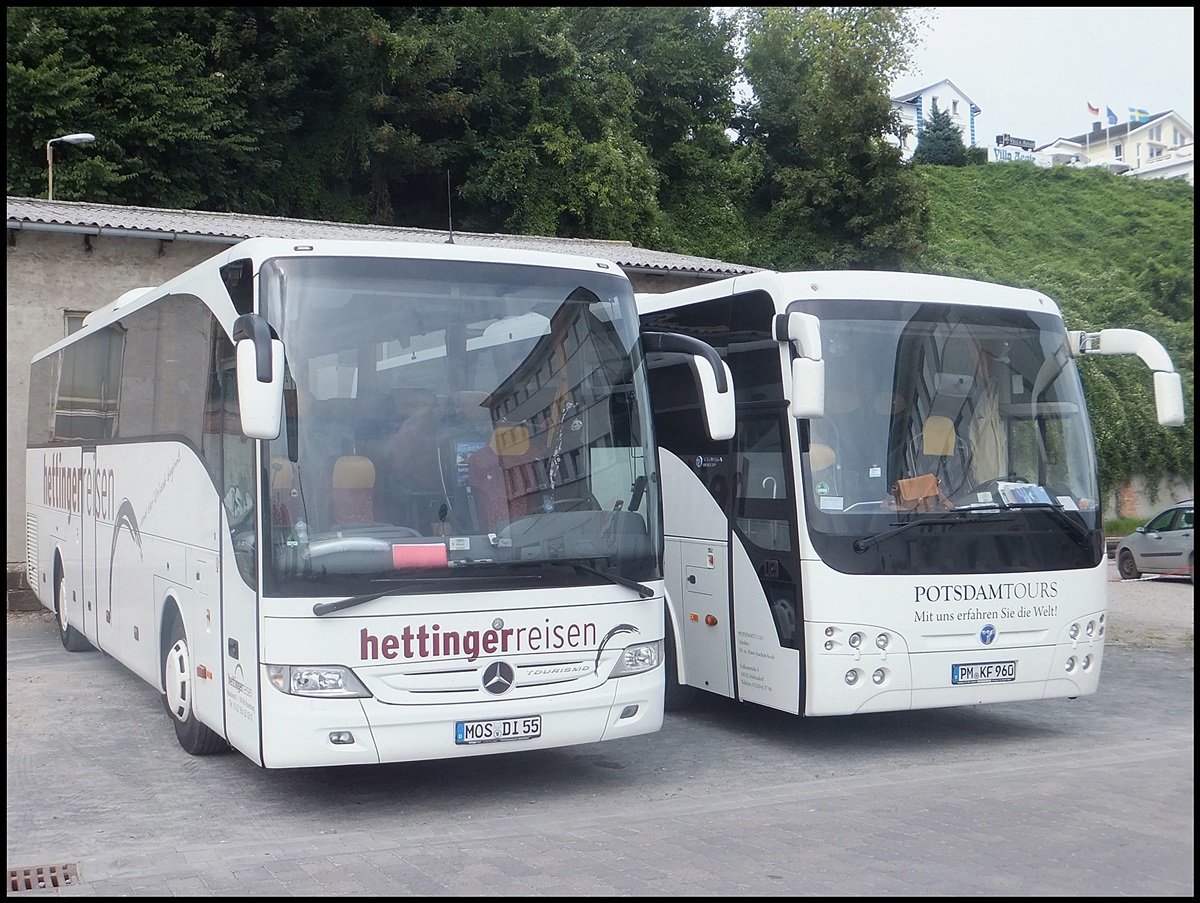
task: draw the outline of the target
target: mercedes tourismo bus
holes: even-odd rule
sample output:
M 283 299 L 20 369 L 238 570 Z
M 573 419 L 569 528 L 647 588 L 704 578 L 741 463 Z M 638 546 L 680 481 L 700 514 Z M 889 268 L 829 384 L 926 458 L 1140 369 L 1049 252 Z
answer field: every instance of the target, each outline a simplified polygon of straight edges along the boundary
M 1184 419 L 1179 375 L 1156 339 L 1127 329 L 1069 333 L 1055 301 L 1035 291 L 952 278 L 898 272 L 754 273 L 673 293 L 637 296 L 643 328 L 683 333 L 707 342 L 725 359 L 735 383 L 736 431 L 733 440 L 710 440 L 699 431 L 700 399 L 669 367 L 651 370 L 651 395 L 660 449 L 666 532 L 668 708 L 701 690 L 802 715 L 818 716 L 1086 695 L 1096 692 L 1105 640 L 1106 568 L 1097 463 L 1077 362 L 1085 354 L 1137 353 L 1153 370 L 1160 424 L 1180 425 Z
M 161 691 L 182 747 L 198 756 L 231 746 L 267 768 L 407 761 L 579 744 L 652 732 L 661 726 L 663 698 L 662 526 L 643 346 L 692 362 L 717 435 L 732 435 L 732 395 L 716 353 L 692 339 L 640 334 L 631 282 L 614 263 L 572 256 L 448 245 L 263 239 L 244 241 L 155 289 L 136 289 L 87 317 L 82 328 L 32 359 L 27 460 L 27 565 L 30 584 L 56 617 L 66 649 L 105 651 Z

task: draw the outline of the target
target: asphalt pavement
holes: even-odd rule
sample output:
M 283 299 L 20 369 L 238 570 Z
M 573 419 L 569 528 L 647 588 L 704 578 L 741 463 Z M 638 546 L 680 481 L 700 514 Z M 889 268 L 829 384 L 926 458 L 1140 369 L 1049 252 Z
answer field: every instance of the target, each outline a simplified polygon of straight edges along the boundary
M 1194 896 L 1194 642 L 1191 630 L 1192 588 L 1185 580 L 1158 579 L 1119 586 L 1099 692 L 1089 698 L 805 720 L 709 696 L 686 713 L 670 714 L 660 733 L 607 743 L 445 762 L 284 771 L 265 771 L 235 752 L 198 759 L 181 751 L 155 691 L 102 653 L 66 653 L 48 613 L 8 614 L 7 847 L 11 896 L 949 896 Z M 1171 613 L 1172 629 L 1121 632 L 1123 608 Z

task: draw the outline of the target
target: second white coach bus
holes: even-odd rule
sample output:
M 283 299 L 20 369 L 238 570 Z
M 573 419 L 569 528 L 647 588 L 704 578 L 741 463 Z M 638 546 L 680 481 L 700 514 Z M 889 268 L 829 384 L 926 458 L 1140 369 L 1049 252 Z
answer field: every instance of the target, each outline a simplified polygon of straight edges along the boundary
M 32 359 L 27 462 L 27 570 L 32 587 L 57 617 L 62 644 L 72 652 L 100 648 L 160 690 L 183 749 L 199 756 L 232 747 L 267 769 L 436 759 L 594 742 L 656 731 L 663 721 L 663 546 L 655 448 L 642 346 L 693 360 L 717 435 L 732 435 L 732 398 L 720 360 L 699 342 L 669 335 L 640 335 L 632 285 L 616 264 L 582 257 L 447 245 L 262 239 L 244 241 L 157 288 L 135 290 L 87 317 L 81 329 Z
M 651 383 L 663 481 L 666 541 L 668 708 L 684 704 L 698 689 L 808 717 L 1091 695 L 1097 690 L 1106 633 L 1106 566 L 1097 463 L 1077 362 L 1083 354 L 1137 353 L 1154 371 L 1159 422 L 1177 426 L 1185 421 L 1179 376 L 1161 344 L 1143 333 L 1118 328 L 1091 334 L 1067 331 L 1056 303 L 1035 291 L 954 278 L 901 273 L 843 271 L 752 274 L 673 293 L 637 296 L 643 328 L 687 334 L 708 343 L 724 358 L 735 382 L 736 435 L 724 442 L 702 435 L 699 398 L 671 367 L 651 368 Z

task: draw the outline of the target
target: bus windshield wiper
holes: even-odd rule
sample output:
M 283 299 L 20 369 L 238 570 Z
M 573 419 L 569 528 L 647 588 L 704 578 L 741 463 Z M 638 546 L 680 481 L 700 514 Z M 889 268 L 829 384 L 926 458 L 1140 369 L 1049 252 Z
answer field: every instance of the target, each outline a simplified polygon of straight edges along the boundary
M 987 505 L 961 509 L 945 513 L 937 517 L 913 519 L 896 525 L 892 528 L 867 537 L 855 540 L 852 546 L 855 551 L 861 553 L 866 551 L 872 546 L 917 526 L 930 525 L 948 525 L 964 523 L 970 515 L 983 512 L 991 513 L 1004 510 L 1006 506 L 996 505 Z
M 1011 508 L 1040 510 L 1049 512 L 1057 522 L 1065 526 L 1079 539 L 1090 543 L 1092 536 L 1091 532 L 1083 525 L 1075 520 L 1059 505 L 1042 502 L 1032 502 L 1030 503 L 1013 503 L 1008 506 Z
M 384 590 L 372 593 L 354 596 L 331 602 L 321 602 L 314 604 L 313 609 L 314 615 L 320 616 L 358 606 L 411 587 L 415 583 L 407 582 L 408 583 L 395 584 Z
M 602 570 L 584 562 L 572 560 L 566 560 L 561 563 L 571 565 L 579 572 L 594 574 L 602 577 L 614 583 L 631 589 L 639 593 L 642 598 L 648 598 L 654 595 L 654 591 L 646 585 L 628 578 Z

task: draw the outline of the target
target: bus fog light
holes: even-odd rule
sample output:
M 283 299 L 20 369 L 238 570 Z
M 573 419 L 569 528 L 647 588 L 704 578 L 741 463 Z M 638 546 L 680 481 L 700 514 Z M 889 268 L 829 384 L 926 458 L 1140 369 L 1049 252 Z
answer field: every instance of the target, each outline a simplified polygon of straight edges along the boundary
M 353 734 L 349 731 L 334 731 L 329 734 L 329 742 L 334 745 L 353 745 L 355 741 Z
M 860 647 L 864 636 L 858 632 L 854 632 L 849 638 L 848 642 L 851 648 L 855 648 L 856 649 Z
M 1069 637 L 1073 640 L 1078 638 L 1080 632 L 1078 623 L 1071 623 L 1069 630 Z
M 1075 656 L 1071 656 L 1066 660 L 1065 667 L 1067 673 L 1072 673 L 1075 669 L 1077 665 L 1077 660 Z
M 639 706 L 635 704 L 631 704 L 624 707 L 619 716 L 619 720 L 630 718 L 637 714 Z
M 659 666 L 662 661 L 663 640 L 633 645 L 625 648 L 620 659 L 610 675 L 614 677 L 639 673 L 647 671 Z
M 886 679 L 887 673 L 885 669 L 879 668 L 872 673 L 872 680 L 875 685 L 882 685 Z
M 824 644 L 824 648 L 828 651 L 834 649 L 834 642 L 831 640 L 827 640 Z
M 367 697 L 371 695 L 349 667 L 335 665 L 315 666 L 265 665 L 268 681 L 277 690 L 288 695 L 324 698 L 344 698 Z
M 852 669 L 845 673 L 845 681 L 848 686 L 854 686 L 859 682 L 861 675 L 857 669 Z
M 880 633 L 876 638 L 875 643 L 878 649 L 882 650 L 886 650 L 889 644 L 889 636 L 885 633 Z
M 1090 670 L 1093 664 L 1093 657 L 1090 653 L 1083 658 L 1082 665 L 1082 670 L 1086 672 Z

